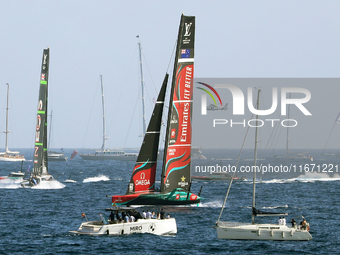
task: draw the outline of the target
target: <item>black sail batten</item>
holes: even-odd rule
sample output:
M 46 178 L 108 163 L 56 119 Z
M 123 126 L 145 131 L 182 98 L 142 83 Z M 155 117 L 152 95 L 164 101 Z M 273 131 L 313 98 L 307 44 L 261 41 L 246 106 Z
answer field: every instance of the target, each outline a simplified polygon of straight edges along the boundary
M 40 176 L 48 173 L 47 150 L 47 115 L 48 107 L 47 109 L 48 91 L 48 86 L 49 64 L 49 59 L 50 57 L 49 52 L 49 48 L 43 50 L 42 65 L 41 69 L 40 82 L 39 95 L 37 111 L 37 118 L 35 134 L 35 143 L 33 161 L 33 174 Z
M 161 192 L 164 193 L 170 192 L 177 188 L 181 188 L 186 191 L 189 191 L 191 164 L 191 127 L 192 105 L 192 88 L 194 68 L 194 51 L 195 29 L 195 17 L 182 15 L 179 29 L 172 81 L 170 98 L 164 154 L 161 183 Z
M 133 171 L 128 188 L 127 194 L 144 191 L 154 191 L 155 187 L 155 178 L 156 172 L 159 141 L 163 110 L 164 103 L 168 79 L 169 74 L 166 74 L 160 91 L 148 126 L 147 130 L 145 134 L 141 148 Z

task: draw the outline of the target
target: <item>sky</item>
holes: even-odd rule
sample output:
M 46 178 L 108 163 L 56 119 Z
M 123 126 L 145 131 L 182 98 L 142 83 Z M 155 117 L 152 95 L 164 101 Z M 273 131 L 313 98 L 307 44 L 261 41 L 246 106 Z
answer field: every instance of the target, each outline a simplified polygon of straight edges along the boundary
M 172 54 L 176 41 L 181 14 L 196 16 L 195 61 L 195 78 L 328 78 L 339 77 L 340 42 L 340 17 L 338 13 L 340 5 L 337 1 L 102 1 L 39 1 L 0 1 L 0 130 L 5 131 L 6 83 L 10 83 L 9 122 L 9 148 L 33 148 L 42 53 L 44 48 L 50 47 L 49 100 L 49 112 L 53 110 L 51 148 L 100 148 L 102 141 L 102 117 L 100 83 L 102 74 L 105 94 L 106 122 L 108 139 L 106 147 L 115 148 L 123 147 L 138 148 L 141 142 L 142 120 L 139 64 L 138 53 L 138 42 L 142 43 L 144 76 L 146 89 L 146 120 L 150 118 L 154 101 L 170 62 L 170 71 L 172 67 Z M 324 108 L 325 120 L 329 119 L 329 123 L 321 123 L 306 130 L 306 138 L 297 137 L 296 148 L 306 139 L 311 140 L 307 148 L 323 148 L 340 106 L 336 99 L 329 110 Z M 311 107 L 324 107 L 322 100 L 327 101 L 327 96 L 340 95 L 340 86 L 330 85 L 324 91 L 324 97 L 317 101 L 312 98 Z M 244 137 L 226 135 L 228 142 L 227 148 L 239 148 L 238 141 Z M 198 138 L 201 134 L 194 133 L 194 145 L 212 147 Z M 194 90 L 194 106 L 200 104 L 199 94 Z M 0 134 L 0 148 L 4 148 L 5 136 Z M 319 139 L 308 139 L 319 132 L 323 131 Z M 339 148 L 335 142 L 330 147 Z

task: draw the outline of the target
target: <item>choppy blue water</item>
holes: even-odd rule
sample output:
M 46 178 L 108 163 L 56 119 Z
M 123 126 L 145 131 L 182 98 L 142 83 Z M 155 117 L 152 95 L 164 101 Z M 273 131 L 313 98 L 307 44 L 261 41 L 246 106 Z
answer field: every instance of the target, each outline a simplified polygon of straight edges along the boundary
M 340 180 L 339 173 L 333 172 L 312 174 L 303 172 L 287 173 L 275 173 L 260 175 L 262 182 L 257 185 L 257 208 L 289 212 L 287 223 L 293 217 L 304 215 L 311 226 L 312 241 L 306 242 L 241 241 L 217 240 L 215 229 L 212 228 L 218 217 L 228 185 L 226 181 L 193 181 L 192 191 L 197 193 L 203 184 L 202 196 L 206 199 L 199 206 L 181 207 L 164 207 L 165 211 L 177 219 L 178 234 L 174 236 L 157 236 L 149 234 L 135 234 L 127 236 L 105 236 L 95 237 L 70 234 L 68 231 L 77 229 L 82 221 L 81 215 L 84 211 L 90 220 L 98 220 L 98 214 L 111 205 L 110 198 L 105 195 L 124 194 L 135 162 L 103 161 L 84 161 L 78 155 L 74 160 L 66 162 L 49 162 L 49 170 L 65 187 L 61 189 L 20 189 L 17 184 L 0 181 L 0 254 L 132 254 L 136 253 L 153 254 L 221 254 L 339 254 L 339 215 L 340 207 L 339 196 Z M 250 222 L 251 218 L 252 186 L 250 181 L 234 182 L 222 218 L 229 221 Z M 300 159 L 268 158 L 258 163 L 291 165 L 292 161 L 295 164 L 340 164 L 340 159 L 334 155 L 323 156 L 320 152 L 315 153 L 313 162 Z M 193 172 L 196 166 L 223 164 L 234 164 L 238 151 L 204 151 L 209 160 L 193 162 Z M 12 171 L 19 171 L 21 163 L 0 162 L 0 176 L 7 175 Z M 247 152 L 239 164 L 251 165 L 251 151 Z M 277 222 L 277 217 L 269 218 L 257 220 L 264 222 Z M 249 173 L 237 174 L 249 178 L 253 175 Z M 32 154 L 30 149 L 25 154 L 27 158 Z M 69 178 L 77 183 L 63 182 Z M 24 165 L 24 171 L 31 162 L 27 161 Z M 220 161 L 219 158 L 229 158 L 229 161 Z

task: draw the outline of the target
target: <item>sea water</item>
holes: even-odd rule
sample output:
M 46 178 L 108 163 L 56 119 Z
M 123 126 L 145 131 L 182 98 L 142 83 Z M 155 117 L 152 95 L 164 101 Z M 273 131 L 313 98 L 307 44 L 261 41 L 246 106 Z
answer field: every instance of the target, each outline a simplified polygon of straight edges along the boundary
M 218 218 L 230 181 L 193 181 L 192 190 L 195 194 L 203 187 L 201 195 L 204 199 L 200 205 L 163 207 L 165 212 L 176 218 L 178 233 L 172 236 L 157 236 L 149 234 L 136 234 L 120 236 L 89 236 L 70 234 L 69 230 L 77 230 L 83 219 L 80 214 L 85 213 L 89 220 L 99 220 L 98 213 L 106 213 L 105 208 L 111 207 L 110 195 L 125 194 L 135 162 L 109 161 L 84 161 L 78 155 L 75 159 L 64 162 L 49 162 L 49 171 L 56 179 L 59 184 L 41 189 L 22 189 L 17 181 L 0 180 L 0 254 L 164 254 L 334 254 L 339 254 L 339 217 L 340 205 L 339 198 L 340 178 L 338 172 L 321 172 L 257 173 L 256 208 L 266 211 L 288 212 L 287 221 L 289 225 L 291 219 L 303 215 L 310 224 L 310 232 L 313 237 L 311 241 L 305 242 L 247 241 L 219 240 L 213 227 Z M 247 180 L 234 181 L 222 215 L 221 220 L 243 222 L 251 222 L 252 186 L 252 172 L 236 173 Z M 324 155 L 319 151 L 310 151 L 314 160 L 278 157 L 265 157 L 259 153 L 259 164 L 289 165 L 322 164 L 340 164 L 340 159 L 334 155 Z M 194 160 L 192 169 L 196 166 L 221 164 L 226 165 L 237 165 L 238 150 L 202 150 L 208 160 Z M 19 171 L 22 163 L 0 162 L 0 176 L 8 175 L 12 171 Z M 252 151 L 248 150 L 243 155 L 237 166 L 253 164 Z M 257 222 L 277 223 L 278 217 L 257 217 Z M 25 172 L 32 161 L 24 162 L 23 168 Z M 161 207 L 149 207 L 148 210 L 159 211 Z M 25 155 L 28 160 L 32 151 L 28 149 Z M 210 173 L 193 173 L 193 175 L 206 175 Z M 160 184 L 158 173 L 156 185 Z M 64 152 L 71 154 L 72 150 Z

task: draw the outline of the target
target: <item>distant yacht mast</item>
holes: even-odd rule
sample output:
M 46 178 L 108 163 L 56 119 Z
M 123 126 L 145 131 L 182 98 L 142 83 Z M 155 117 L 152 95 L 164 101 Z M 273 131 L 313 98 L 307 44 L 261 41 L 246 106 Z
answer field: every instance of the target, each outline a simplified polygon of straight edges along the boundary
M 143 117 L 142 115 L 143 121 L 143 137 L 145 134 L 146 130 L 146 126 L 145 109 L 145 101 L 144 84 L 143 72 L 142 59 L 142 49 L 141 44 L 142 43 L 138 42 L 139 48 L 139 52 L 140 66 L 141 78 L 142 96 L 142 105 Z M 136 37 L 139 38 L 139 36 Z
M 289 151 L 289 128 L 287 128 L 287 132 L 286 147 L 286 156 L 288 156 L 290 152 Z M 288 107 L 288 120 L 290 117 L 290 104 Z M 291 99 L 291 94 L 290 92 L 288 98 Z
M 8 148 L 8 132 L 9 134 L 8 127 L 8 117 L 9 103 L 8 105 L 9 99 L 9 85 L 10 84 L 6 83 L 7 87 L 7 100 L 6 115 L 6 131 L 3 132 L 6 134 L 5 147 L 5 152 L 6 154 L 10 152 Z
M 7 89 L 7 95 L 6 114 L 6 130 L 2 132 L 5 133 L 5 152 L 0 152 L 0 161 L 24 161 L 25 159 L 23 155 L 16 155 L 20 153 L 17 151 L 10 151 L 8 147 L 8 135 L 10 132 L 8 128 L 9 116 L 9 83 L 6 83 Z
M 103 141 L 102 145 L 101 150 L 104 151 L 106 150 L 106 146 L 105 145 L 106 141 L 108 138 L 106 134 L 106 130 L 105 113 L 105 106 L 104 95 L 104 91 L 102 79 L 102 75 L 100 75 L 101 84 L 102 100 L 103 119 Z

